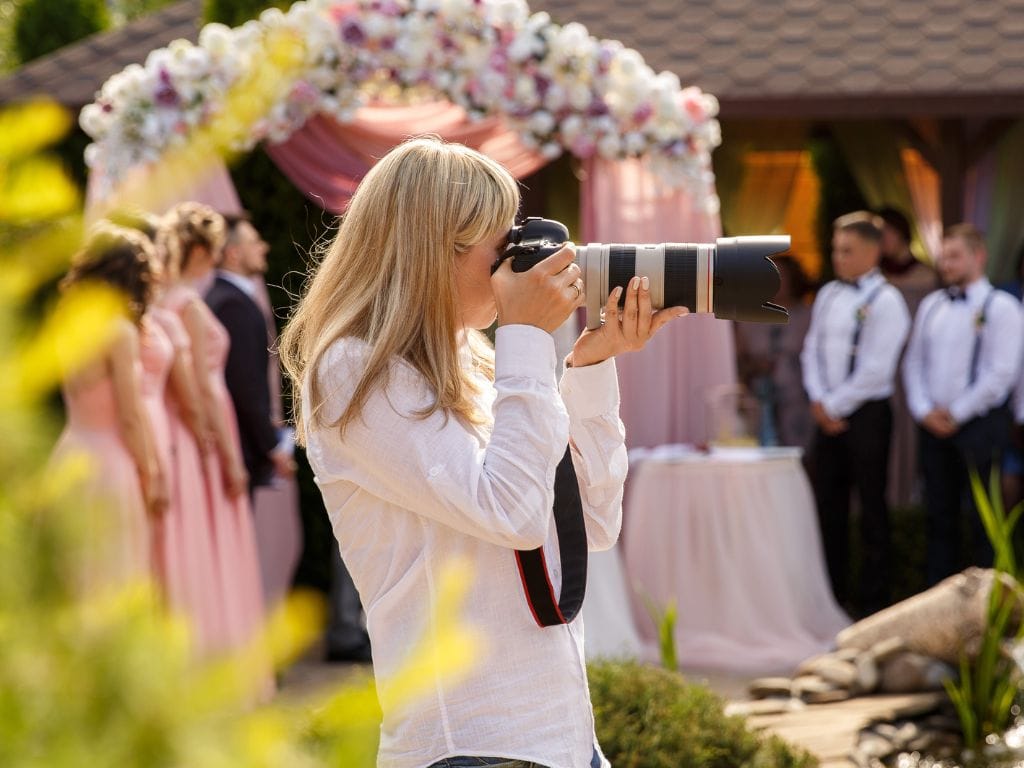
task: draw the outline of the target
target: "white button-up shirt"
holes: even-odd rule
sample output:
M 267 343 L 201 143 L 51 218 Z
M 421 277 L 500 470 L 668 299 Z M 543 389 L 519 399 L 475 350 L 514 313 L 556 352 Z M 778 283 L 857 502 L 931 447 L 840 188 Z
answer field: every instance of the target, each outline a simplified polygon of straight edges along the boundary
M 1020 375 L 1024 332 L 1024 320 L 1020 305 L 1010 294 L 995 290 L 987 279 L 981 277 L 967 287 L 965 300 L 954 301 L 944 289 L 928 294 L 920 306 L 903 366 L 904 381 L 910 412 L 918 422 L 934 408 L 946 408 L 955 421 L 961 424 L 1006 402 Z M 978 346 L 975 380 L 971 383 L 971 369 L 976 342 Z
M 867 402 L 888 398 L 892 395 L 898 360 L 910 328 L 910 317 L 905 302 L 897 289 L 888 283 L 878 270 L 872 270 L 852 285 L 834 280 L 822 288 L 813 305 L 811 322 L 801 354 L 804 386 L 811 401 L 821 403 L 830 418 L 846 418 Z M 854 342 L 858 322 L 862 326 L 855 351 Z M 856 354 L 854 371 L 850 372 L 851 353 Z
M 494 416 L 489 435 L 439 411 L 424 420 L 413 415 L 434 401 L 422 377 L 402 361 L 393 364 L 387 394 L 375 392 L 341 438 L 336 427 L 316 427 L 308 418 L 308 454 L 346 564 L 358 589 L 366 612 L 378 689 L 399 669 L 416 642 L 429 637 L 438 581 L 445 565 L 457 557 L 470 565 L 472 577 L 463 611 L 464 620 L 484 635 L 485 655 L 462 679 L 436 679 L 431 694 L 409 702 L 381 701 L 384 712 L 378 764 L 390 768 L 421 768 L 445 757 L 462 754 L 507 757 L 559 768 L 589 767 L 596 742 L 587 682 L 581 617 L 567 625 L 539 628 L 525 600 L 513 550 L 544 546 L 556 594 L 560 587 L 558 554 L 552 514 L 554 473 L 571 436 L 590 550 L 611 548 L 620 531 L 622 490 L 627 467 L 614 361 L 567 370 L 556 387 L 554 346 L 551 335 L 531 326 L 513 325 L 497 329 L 495 382 L 484 381 L 480 407 Z M 358 340 L 341 339 L 328 350 L 319 366 L 327 425 L 341 414 L 363 369 L 368 347 Z

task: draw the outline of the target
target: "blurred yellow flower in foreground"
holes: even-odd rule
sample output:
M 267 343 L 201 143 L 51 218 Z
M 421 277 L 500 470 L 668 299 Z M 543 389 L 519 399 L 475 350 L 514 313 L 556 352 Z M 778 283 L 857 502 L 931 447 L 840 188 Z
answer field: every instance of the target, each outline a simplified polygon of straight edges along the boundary
M 328 768 L 374 766 L 380 714 L 372 679 L 360 679 L 316 701 L 280 701 L 253 707 L 259 693 L 249 671 L 255 659 L 270 657 L 279 669 L 295 660 L 322 630 L 323 600 L 304 592 L 291 597 L 270 619 L 265 632 L 239 655 L 203 663 L 196 662 L 188 625 L 165 612 L 153 584 L 140 584 L 83 595 L 76 571 L 103 515 L 76 492 L 83 473 L 103 470 L 74 459 L 52 467 L 47 462 L 55 431 L 49 405 L 61 376 L 104 348 L 111 319 L 123 311 L 123 298 L 104 288 L 83 285 L 47 309 L 38 293 L 65 269 L 80 240 L 79 196 L 55 160 L 37 153 L 67 130 L 68 117 L 54 105 L 36 104 L 0 113 L 0 419 L 6 431 L 0 446 L 0 764 L 6 768 Z M 429 692 L 437 676 L 458 677 L 480 658 L 481 637 L 457 618 L 468 578 L 463 565 L 453 564 L 442 577 L 440 607 L 430 624 L 429 638 L 411 648 L 409 661 L 382 693 L 391 701 L 404 702 Z M 255 71 L 232 93 L 224 119 L 154 169 L 159 187 L 201 172 L 203 159 L 227 151 L 246 121 L 255 119 L 276 88 L 284 87 L 302 49 L 287 40 L 274 42 Z M 149 199 L 140 187 L 127 186 L 114 196 L 137 205 Z

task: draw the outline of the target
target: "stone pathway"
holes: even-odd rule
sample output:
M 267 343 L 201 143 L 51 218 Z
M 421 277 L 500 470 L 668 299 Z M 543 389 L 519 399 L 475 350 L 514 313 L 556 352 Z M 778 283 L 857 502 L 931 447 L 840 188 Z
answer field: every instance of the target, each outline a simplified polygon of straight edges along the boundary
M 748 716 L 747 720 L 752 728 L 776 734 L 790 743 L 805 748 L 819 758 L 822 768 L 855 768 L 856 764 L 849 758 L 860 730 L 876 720 L 893 720 L 917 715 L 932 709 L 945 699 L 945 693 L 922 693 L 901 695 L 879 695 L 854 698 L 841 702 L 806 706 L 802 709 L 778 714 Z

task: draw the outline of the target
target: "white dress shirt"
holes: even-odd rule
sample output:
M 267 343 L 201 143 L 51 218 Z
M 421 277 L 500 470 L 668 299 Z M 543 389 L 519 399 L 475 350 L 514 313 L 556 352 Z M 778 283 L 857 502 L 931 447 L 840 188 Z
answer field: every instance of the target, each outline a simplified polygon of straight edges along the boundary
M 944 289 L 931 293 L 921 303 L 903 365 L 904 382 L 910 411 L 918 422 L 935 408 L 945 408 L 959 425 L 1004 403 L 1017 383 L 1020 374 L 1023 346 L 1024 320 L 1020 305 L 1010 294 L 994 289 L 988 279 L 980 278 L 967 287 L 964 300 L 954 301 Z M 971 382 L 972 359 L 977 340 L 979 344 L 975 381 Z M 989 304 L 984 311 L 984 321 L 980 320 L 986 300 Z
M 462 616 L 485 637 L 484 657 L 461 679 L 437 679 L 430 694 L 405 705 L 382 699 L 383 719 L 378 765 L 393 768 L 421 768 L 445 757 L 463 754 L 506 757 L 561 768 L 589 767 L 596 740 L 587 682 L 581 618 L 568 625 L 539 628 L 526 604 L 513 550 L 544 547 L 556 595 L 561 585 L 552 513 L 554 473 L 571 435 L 591 551 L 610 548 L 618 538 L 627 461 L 614 361 L 564 371 L 559 390 L 555 380 L 555 349 L 551 335 L 532 326 L 512 325 L 497 329 L 495 382 L 480 378 L 485 390 L 478 403 L 494 419 L 488 433 L 438 412 L 424 420 L 413 415 L 434 400 L 422 377 L 404 362 L 394 362 L 387 394 L 374 393 L 341 438 L 336 427 L 316 427 L 308 420 L 308 452 L 345 562 L 361 596 L 366 612 L 378 687 L 398 670 L 414 645 L 430 634 L 438 580 L 445 565 L 457 557 L 470 564 L 472 576 Z M 362 370 L 368 346 L 358 340 L 342 339 L 329 348 L 320 365 L 325 424 L 341 415 Z
M 820 402 L 830 418 L 846 418 L 867 402 L 888 398 L 892 395 L 899 356 L 910 328 L 910 317 L 905 302 L 898 290 L 887 282 L 878 270 L 872 270 L 852 285 L 834 280 L 822 288 L 813 305 L 810 327 L 804 341 L 801 357 L 804 385 L 811 402 Z M 854 371 L 849 371 L 858 319 L 862 318 Z

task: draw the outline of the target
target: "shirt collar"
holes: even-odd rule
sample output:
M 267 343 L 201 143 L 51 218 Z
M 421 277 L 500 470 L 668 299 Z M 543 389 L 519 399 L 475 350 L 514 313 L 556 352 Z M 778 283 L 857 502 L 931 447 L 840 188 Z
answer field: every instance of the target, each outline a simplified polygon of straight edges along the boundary
M 244 292 L 246 295 L 255 300 L 256 293 L 255 287 L 249 279 L 241 275 L 227 270 L 219 269 L 217 272 L 217 276 L 222 278 L 234 285 Z
M 874 268 L 869 271 L 858 278 L 854 280 L 839 280 L 840 284 L 854 289 L 860 291 L 870 287 L 883 278 L 879 268 Z
M 984 276 L 977 279 L 968 285 L 965 290 L 968 302 L 973 305 L 980 303 L 984 296 L 986 296 L 991 288 L 991 282 Z

